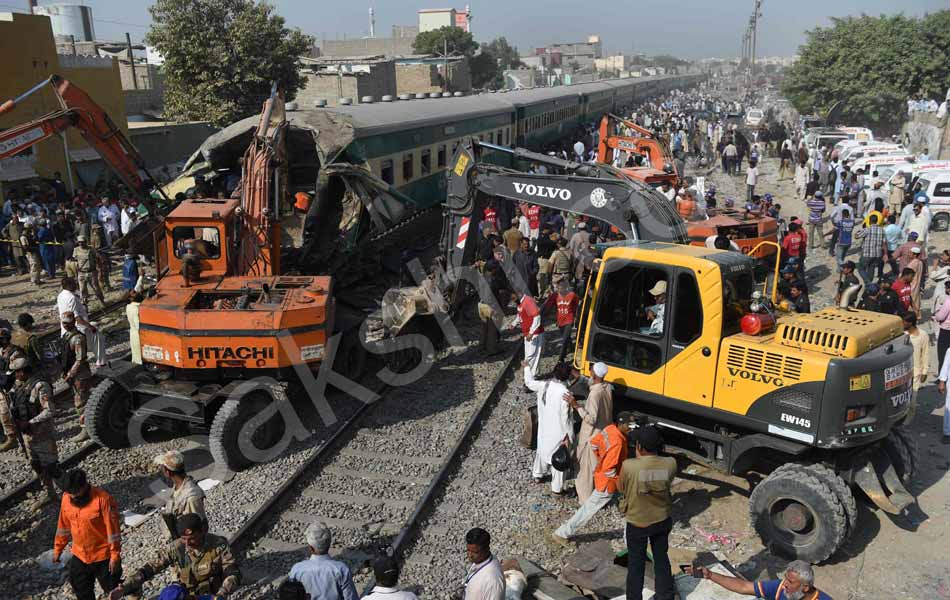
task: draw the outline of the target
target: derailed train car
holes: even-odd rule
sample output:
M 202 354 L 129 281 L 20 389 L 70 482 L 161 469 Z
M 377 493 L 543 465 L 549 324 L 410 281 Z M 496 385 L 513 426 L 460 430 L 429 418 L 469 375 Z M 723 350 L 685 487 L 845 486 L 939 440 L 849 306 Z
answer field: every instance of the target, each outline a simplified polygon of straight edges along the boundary
M 297 249 L 289 254 L 300 259 L 296 267 L 300 272 L 334 274 L 336 290 L 352 305 L 368 306 L 378 299 L 377 290 L 366 290 L 367 276 L 383 262 L 401 263 L 402 254 L 437 238 L 441 221 L 440 207 L 445 195 L 445 171 L 461 140 L 474 136 L 489 143 L 538 149 L 571 136 L 579 127 L 595 122 L 606 112 L 622 112 L 643 101 L 674 89 L 685 89 L 699 82 L 701 74 L 610 80 L 585 84 L 447 98 L 418 99 L 288 111 L 288 199 L 297 191 L 313 192 L 315 198 L 297 238 L 286 242 Z M 181 179 L 200 179 L 210 186 L 239 178 L 240 160 L 257 123 L 257 116 L 237 122 L 210 137 L 186 164 Z M 346 297 L 354 285 L 364 290 Z

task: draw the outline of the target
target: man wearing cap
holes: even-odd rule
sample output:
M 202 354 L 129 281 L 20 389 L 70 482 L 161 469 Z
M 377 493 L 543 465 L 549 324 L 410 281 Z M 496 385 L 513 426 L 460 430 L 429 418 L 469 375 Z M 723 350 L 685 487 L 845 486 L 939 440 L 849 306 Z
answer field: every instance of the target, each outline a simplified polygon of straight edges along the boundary
M 43 485 L 43 490 L 30 509 L 37 510 L 45 504 L 56 499 L 56 491 L 53 485 L 53 477 L 59 474 L 57 449 L 55 437 L 54 414 L 52 403 L 53 391 L 51 383 L 47 380 L 42 370 L 33 368 L 24 354 L 19 354 L 10 360 L 9 366 L 13 373 L 15 381 L 12 389 L 7 395 L 6 410 L 0 410 L 0 418 L 7 441 L 3 448 L 12 447 L 11 441 L 15 439 L 17 431 L 21 434 L 31 467 L 37 474 Z
M 502 236 L 505 242 L 505 245 L 512 255 L 520 249 L 521 241 L 523 238 L 522 234 L 519 228 L 520 220 L 517 216 L 511 220 L 511 227 L 503 232 Z
M 64 382 L 72 388 L 74 397 L 74 407 L 79 417 L 80 426 L 84 425 L 85 420 L 83 412 L 88 399 L 89 385 L 92 375 L 88 360 L 86 336 L 76 328 L 76 315 L 72 312 L 66 312 L 61 315 L 61 325 L 65 330 L 62 339 L 63 352 L 60 358 Z M 85 428 L 81 428 L 79 433 L 70 440 L 76 442 L 80 442 L 90 439 Z
M 349 568 L 343 562 L 332 559 L 329 554 L 332 540 L 331 530 L 323 523 L 316 520 L 308 526 L 305 533 L 306 541 L 311 554 L 309 558 L 293 565 L 288 576 L 290 580 L 301 581 L 311 598 L 325 600 L 358 600 L 359 596 L 356 591 Z
M 596 461 L 593 477 L 593 489 L 581 506 L 570 519 L 553 532 L 551 537 L 554 542 L 566 546 L 573 535 L 582 527 L 602 508 L 608 505 L 617 492 L 620 469 L 628 454 L 628 435 L 633 419 L 632 413 L 620 413 L 615 420 L 607 425 L 590 440 L 590 451 Z
M 855 274 L 855 263 L 849 260 L 842 264 L 837 283 L 837 289 L 834 301 L 835 305 L 845 308 L 853 306 L 857 301 L 862 283 Z
M 928 238 L 931 220 L 930 211 L 926 208 L 922 199 L 918 197 L 915 200 L 910 211 L 902 212 L 900 225 L 906 236 L 909 236 L 913 232 L 918 233 L 918 239 L 922 244 L 926 245 Z
M 20 245 L 26 257 L 27 262 L 30 275 L 31 282 L 37 285 L 41 283 L 40 272 L 40 266 L 41 262 L 39 254 L 39 246 L 37 242 L 34 226 L 32 221 L 28 220 L 24 225 L 19 238 Z
M 587 246 L 590 242 L 589 232 L 587 230 L 587 223 L 583 221 L 579 221 L 576 225 L 576 230 L 569 240 L 568 247 L 572 257 L 576 258 L 579 254 L 582 248 Z
M 208 524 L 197 514 L 185 514 L 178 521 L 179 538 L 159 550 L 153 558 L 126 579 L 109 593 L 109 600 L 117 600 L 129 593 L 138 593 L 144 584 L 171 566 L 178 581 L 164 588 L 161 597 L 177 597 L 183 600 L 200 597 L 227 598 L 240 586 L 241 574 L 226 538 L 208 533 Z
M 646 308 L 646 320 L 650 323 L 648 327 L 643 328 L 642 332 L 652 336 L 661 336 L 663 333 L 667 287 L 667 283 L 664 279 L 656 282 L 649 292 L 653 297 L 654 304 Z
M 866 285 L 865 291 L 857 308 L 861 310 L 865 310 L 875 312 L 881 312 L 880 305 L 881 287 L 876 283 L 870 283 Z
M 907 237 L 907 241 L 900 245 L 894 253 L 893 259 L 896 263 L 897 269 L 894 275 L 898 276 L 903 269 L 907 267 L 910 262 L 914 257 L 914 249 L 922 250 L 921 242 L 919 241 L 917 232 L 911 232 Z
M 186 473 L 184 456 L 180 451 L 172 450 L 155 457 L 152 462 L 160 468 L 160 475 L 172 484 L 172 494 L 160 512 L 173 540 L 177 537 L 177 520 L 185 514 L 196 514 L 207 522 L 207 517 L 204 504 L 205 496 L 204 492 L 191 476 Z
M 384 556 L 377 559 L 373 564 L 373 570 L 375 581 L 375 586 L 368 595 L 363 596 L 363 600 L 417 600 L 417 596 L 412 592 L 400 590 L 397 587 L 400 571 L 397 560 L 393 557 Z
M 647 542 L 649 541 L 652 552 L 656 587 L 654 599 L 659 600 L 674 600 L 675 594 L 668 553 L 668 537 L 672 528 L 671 513 L 672 503 L 671 486 L 676 473 L 676 462 L 674 458 L 657 456 L 663 442 L 658 429 L 653 426 L 643 426 L 634 431 L 635 457 L 624 460 L 619 476 L 620 508 L 625 517 L 626 527 L 625 536 L 629 555 L 626 585 L 626 598 L 642 598 Z
M 607 364 L 599 361 L 592 366 L 587 400 L 581 406 L 569 391 L 564 398 L 578 414 L 581 420 L 581 426 L 578 433 L 576 454 L 578 470 L 575 480 L 575 487 L 580 505 L 586 504 L 594 489 L 595 472 L 597 465 L 597 457 L 591 444 L 593 437 L 599 434 L 612 422 L 613 412 L 612 387 L 604 379 L 608 371 Z
M 77 240 L 77 245 L 74 249 L 73 256 L 77 264 L 77 268 L 80 299 L 85 302 L 89 301 L 89 291 L 92 290 L 101 304 L 105 304 L 103 292 L 98 277 L 98 259 L 96 250 L 88 246 L 85 235 L 78 235 Z

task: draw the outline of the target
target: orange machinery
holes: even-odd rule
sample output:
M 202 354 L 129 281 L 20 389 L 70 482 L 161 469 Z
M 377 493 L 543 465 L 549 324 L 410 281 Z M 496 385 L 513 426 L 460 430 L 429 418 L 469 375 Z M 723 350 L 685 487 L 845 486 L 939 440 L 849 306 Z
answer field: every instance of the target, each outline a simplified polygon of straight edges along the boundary
M 14 156 L 55 135 L 61 134 L 71 127 L 76 127 L 84 139 L 103 159 L 129 188 L 144 199 L 152 188 L 144 160 L 135 148 L 111 119 L 107 113 L 82 90 L 58 75 L 53 75 L 16 98 L 4 102 L 0 107 L 0 116 L 11 112 L 28 97 L 50 86 L 61 108 L 23 124 L 0 132 L 0 160 Z M 141 177 L 140 172 L 145 174 L 146 178 Z
M 620 170 L 627 175 L 657 189 L 663 182 L 669 182 L 671 186 L 676 187 L 680 181 L 680 177 L 675 168 L 671 154 L 668 149 L 653 133 L 631 121 L 608 113 L 602 117 L 599 131 L 598 162 L 612 165 L 615 152 L 625 152 L 643 157 L 646 165 L 631 167 L 621 166 Z M 614 133 L 616 123 L 640 134 L 636 136 L 625 136 Z
M 653 133 L 631 121 L 609 113 L 603 116 L 600 126 L 600 138 L 598 150 L 598 163 L 612 164 L 615 152 L 622 151 L 643 156 L 649 166 L 631 167 L 621 167 L 620 171 L 626 176 L 656 187 L 667 181 L 674 188 L 681 182 L 680 175 L 675 169 L 670 151 Z M 775 253 L 775 245 L 760 243 L 764 241 L 776 242 L 778 229 L 776 220 L 768 216 L 761 217 L 751 216 L 740 210 L 718 208 L 711 211 L 708 219 L 687 222 L 690 244 L 703 246 L 707 237 L 721 233 L 730 236 L 743 252 L 757 258 L 766 258 Z M 640 134 L 636 136 L 623 136 L 613 133 L 618 124 Z
M 244 433 L 250 420 L 287 395 L 274 379 L 297 384 L 320 366 L 335 316 L 330 276 L 281 276 L 281 228 L 277 207 L 287 193 L 285 136 L 287 125 L 283 99 L 275 90 L 265 104 L 255 135 L 243 159 L 240 199 L 186 199 L 167 215 L 154 243 L 160 277 L 154 296 L 142 302 L 139 309 L 142 365 L 128 363 L 112 367 L 92 394 L 86 409 L 86 428 L 92 438 L 104 446 L 119 447 L 130 443 L 126 425 L 131 417 L 209 430 L 209 444 L 215 460 L 235 470 L 251 465 L 254 450 L 246 446 L 245 436 L 259 450 L 272 447 L 284 433 L 284 417 L 273 412 Z M 179 405 L 170 409 L 160 401 L 171 394 Z

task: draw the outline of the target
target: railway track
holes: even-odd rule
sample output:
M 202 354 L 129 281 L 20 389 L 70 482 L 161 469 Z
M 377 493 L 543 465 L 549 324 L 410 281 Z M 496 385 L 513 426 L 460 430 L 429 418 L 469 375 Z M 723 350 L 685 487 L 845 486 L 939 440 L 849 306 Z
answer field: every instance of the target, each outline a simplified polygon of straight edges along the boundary
M 27 480 L 15 483 L 14 487 L 0 496 L 0 511 L 6 510 L 10 506 L 21 500 L 29 493 L 39 489 L 40 483 L 38 478 L 34 477 Z M 80 464 L 83 460 L 100 448 L 95 443 L 86 442 L 66 454 L 60 461 L 61 468 L 68 469 Z M 54 385 L 54 394 L 53 403 L 60 411 L 64 405 L 70 405 L 71 390 L 60 381 L 58 385 Z M 125 299 L 109 303 L 90 313 L 90 321 L 96 321 L 126 305 Z M 59 328 L 54 326 L 39 333 L 40 343 L 41 348 L 48 349 L 59 339 L 60 332 Z M 17 454 L 15 460 L 27 461 L 20 449 L 11 451 Z M 127 355 L 119 358 L 126 359 Z
M 354 572 L 382 551 L 400 557 L 420 531 L 445 484 L 470 449 L 488 413 L 508 384 L 520 354 L 520 348 L 491 363 L 469 356 L 475 349 L 437 363 L 429 374 L 412 385 L 389 389 L 381 399 L 354 412 L 295 473 L 259 504 L 246 508 L 249 515 L 240 529 L 229 536 L 233 547 L 246 555 L 243 567 L 255 582 L 240 595 L 249 598 L 288 570 L 292 563 L 305 556 L 297 551 L 305 548 L 303 532 L 310 523 L 321 520 L 334 531 L 334 555 L 348 562 Z

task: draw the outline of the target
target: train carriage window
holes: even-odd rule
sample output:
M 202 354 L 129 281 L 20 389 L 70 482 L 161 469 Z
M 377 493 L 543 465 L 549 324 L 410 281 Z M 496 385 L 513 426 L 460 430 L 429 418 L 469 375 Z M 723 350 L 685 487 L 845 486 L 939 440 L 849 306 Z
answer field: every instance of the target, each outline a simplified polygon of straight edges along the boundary
M 431 170 L 431 149 L 423 149 L 421 152 L 420 163 L 421 175 L 424 176 L 430 174 Z
M 510 136 L 510 127 L 509 127 L 505 129 L 505 145 L 511 145 Z
M 488 135 L 488 141 L 490 144 L 494 144 L 494 132 L 489 132 Z
M 380 176 L 385 182 L 391 185 L 395 184 L 394 175 L 394 169 L 393 160 L 382 160 L 381 165 Z
M 446 148 L 446 144 L 438 145 L 437 156 L 437 168 L 444 168 L 447 163 Z
M 403 156 L 402 171 L 402 177 L 404 182 L 408 182 L 412 180 L 414 175 L 414 156 L 411 152 Z
M 498 145 L 502 145 L 504 144 L 503 139 L 503 130 L 498 130 L 496 136 L 496 140 Z
M 935 186 L 934 193 L 934 197 L 950 197 L 950 183 L 939 183 Z

